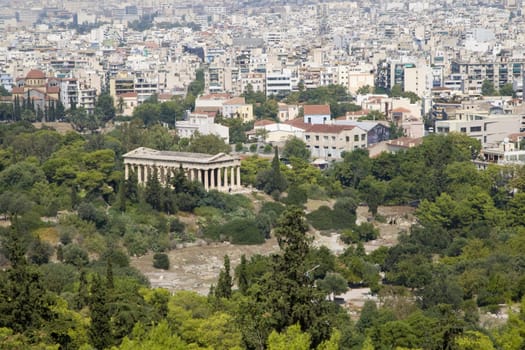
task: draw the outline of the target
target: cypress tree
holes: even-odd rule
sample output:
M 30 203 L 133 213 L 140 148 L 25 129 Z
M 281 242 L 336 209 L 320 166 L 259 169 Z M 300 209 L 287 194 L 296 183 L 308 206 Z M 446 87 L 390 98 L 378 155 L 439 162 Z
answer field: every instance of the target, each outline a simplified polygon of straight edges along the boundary
M 112 335 L 110 321 L 110 314 L 107 299 L 107 291 L 98 274 L 95 274 L 92 280 L 90 292 L 91 292 L 89 305 L 91 322 L 88 330 L 88 334 L 92 345 L 98 350 L 104 349 L 110 346 L 112 342 Z
M 244 253 L 241 257 L 241 259 L 240 264 L 237 271 L 237 278 L 238 288 L 240 292 L 244 295 L 247 292 L 249 285 L 247 273 L 247 262 Z
M 224 269 L 220 271 L 218 282 L 216 287 L 215 292 L 216 297 L 221 298 L 230 298 L 232 293 L 232 280 L 230 272 L 230 263 L 229 256 L 225 254 L 224 261 Z
M 151 205 L 153 209 L 158 210 L 162 210 L 162 188 L 160 182 L 158 178 L 158 173 L 156 167 L 153 172 L 149 177 L 146 185 L 145 192 L 145 199 L 147 203 Z

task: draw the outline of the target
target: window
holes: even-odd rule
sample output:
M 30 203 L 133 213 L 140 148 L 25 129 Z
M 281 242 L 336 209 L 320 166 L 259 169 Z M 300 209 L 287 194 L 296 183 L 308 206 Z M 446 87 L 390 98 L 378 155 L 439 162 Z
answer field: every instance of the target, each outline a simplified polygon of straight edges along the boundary
M 326 141 L 328 141 L 329 137 L 328 136 L 324 136 L 323 139 Z
M 350 142 L 350 137 L 348 136 L 346 136 L 346 142 Z
M 319 135 L 316 135 L 315 137 L 316 141 L 319 141 Z
M 475 127 L 470 127 L 470 132 L 481 132 L 481 126 L 477 126 Z
M 357 142 L 359 141 L 359 135 L 354 135 L 354 141 Z
M 310 140 L 310 135 L 305 135 L 305 139 L 308 140 Z
M 336 137 L 334 136 L 332 136 L 332 141 L 336 141 Z
M 364 141 L 366 138 L 366 134 L 361 134 L 361 141 Z
M 461 129 L 460 127 L 460 132 L 462 132 L 466 133 L 467 130 L 466 127 L 462 127 Z

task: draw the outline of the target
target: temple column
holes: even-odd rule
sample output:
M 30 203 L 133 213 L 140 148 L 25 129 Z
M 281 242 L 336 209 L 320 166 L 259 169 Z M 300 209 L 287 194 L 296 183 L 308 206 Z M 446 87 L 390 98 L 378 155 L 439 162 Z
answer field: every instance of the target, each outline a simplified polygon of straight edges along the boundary
M 139 164 L 137 167 L 138 171 L 137 170 L 138 179 L 138 183 L 141 184 L 143 183 L 143 177 L 144 169 L 144 165 Z
M 227 189 L 228 187 L 228 167 L 224 167 L 223 169 L 224 173 L 224 188 Z
M 205 190 L 208 190 L 209 186 L 209 174 L 208 169 L 204 169 L 206 170 L 203 170 L 204 174 L 204 186 Z
M 233 188 L 235 187 L 235 180 L 234 173 L 234 169 L 233 167 L 229 167 L 230 173 L 230 187 Z
M 149 166 L 147 165 L 143 165 L 143 182 L 145 185 L 148 181 L 149 177 Z
M 211 181 L 210 188 L 213 189 L 216 187 L 215 182 L 215 175 L 216 169 L 210 169 L 209 172 L 210 170 L 211 179 L 210 179 Z
M 217 171 L 217 179 L 218 185 L 216 186 L 220 189 L 219 190 L 223 188 L 223 184 L 222 177 L 223 168 L 218 168 Z
M 238 166 L 237 169 L 237 182 L 236 184 L 239 189 L 241 186 L 241 177 L 240 166 Z
M 129 177 L 129 164 L 124 163 L 126 164 L 124 164 L 125 175 L 125 179 L 126 181 Z

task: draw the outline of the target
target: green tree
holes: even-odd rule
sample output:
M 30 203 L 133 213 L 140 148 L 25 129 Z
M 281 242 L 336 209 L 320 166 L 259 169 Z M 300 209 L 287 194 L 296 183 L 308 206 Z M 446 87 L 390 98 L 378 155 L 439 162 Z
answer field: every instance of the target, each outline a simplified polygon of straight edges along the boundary
M 223 139 L 218 136 L 214 134 L 202 135 L 196 133 L 191 137 L 189 145 L 187 149 L 188 152 L 201 153 L 210 154 L 214 155 L 220 153 L 229 153 L 231 149 L 229 145 L 225 143 Z
M 393 97 L 401 97 L 403 93 L 403 91 L 401 85 L 397 84 L 395 84 L 390 90 L 390 96 Z
M 359 87 L 356 92 L 357 94 L 362 95 L 373 93 L 373 88 L 369 85 L 366 85 Z
M 310 157 L 310 151 L 307 147 L 306 143 L 297 137 L 289 138 L 285 143 L 282 153 L 282 157 L 289 159 L 293 157 L 299 158 L 308 161 Z
M 481 90 L 481 94 L 484 96 L 492 96 L 496 95 L 496 90 L 493 82 L 487 79 L 485 79 L 482 84 Z
M 348 290 L 348 283 L 346 279 L 338 273 L 333 273 L 329 272 L 323 279 L 318 281 L 317 284 L 318 288 L 319 288 L 328 294 L 331 299 L 337 295 L 344 293 Z
M 232 284 L 233 286 L 232 278 L 230 274 L 230 263 L 229 256 L 225 254 L 224 259 L 224 268 L 220 272 L 218 281 L 217 286 L 215 289 L 215 296 L 219 298 L 230 298 L 232 291 Z
M 163 198 L 162 186 L 160 183 L 158 175 L 157 168 L 155 167 L 152 173 L 149 174 L 148 179 L 145 190 L 145 201 L 152 206 L 152 208 L 159 211 L 162 209 Z
M 325 298 L 325 294 L 314 287 L 314 281 L 306 272 L 313 267 L 305 266 L 304 262 L 309 254 L 311 240 L 306 234 L 308 227 L 301 209 L 294 207 L 290 207 L 283 214 L 275 230 L 275 234 L 280 248 L 280 254 L 271 257 L 271 270 L 262 276 L 256 289 L 250 288 L 251 298 L 247 305 L 241 305 L 242 309 L 249 307 L 239 314 L 239 321 L 242 325 L 243 339 L 248 346 L 259 348 L 261 344 L 261 339 L 266 339 L 272 330 L 282 332 L 289 326 L 299 324 L 302 331 L 310 334 L 312 345 L 316 346 L 330 337 L 329 312 L 328 302 Z
M 271 164 L 271 168 L 265 171 L 260 172 L 257 176 L 256 183 L 256 187 L 263 190 L 268 194 L 273 194 L 277 199 L 283 191 L 287 188 L 287 184 L 286 180 L 284 176 L 281 172 L 281 164 L 279 158 L 278 149 L 276 146 L 274 149 L 274 156 Z
M 249 283 L 247 271 L 247 264 L 246 255 L 242 254 L 239 266 L 236 268 L 235 272 L 235 276 L 237 281 L 237 285 L 239 290 L 243 295 L 247 292 L 249 285 Z
M 360 192 L 362 197 L 366 202 L 369 208 L 369 210 L 373 215 L 377 215 L 378 206 L 383 203 L 387 188 L 386 184 L 383 182 L 375 180 L 372 176 L 366 176 L 360 183 L 358 188 Z
M 301 327 L 297 324 L 289 327 L 282 333 L 277 333 L 275 330 L 271 333 L 268 339 L 268 350 L 306 350 L 310 349 L 310 335 L 301 331 Z
M 507 83 L 500 87 L 499 91 L 499 95 L 504 96 L 514 96 L 515 94 L 512 83 Z
M 98 274 L 94 274 L 92 277 L 89 302 L 89 312 L 91 320 L 88 332 L 91 344 L 98 350 L 102 350 L 110 346 L 113 341 L 110 319 L 111 315 L 109 309 L 107 291 L 105 286 Z
M 116 114 L 116 109 L 114 105 L 114 101 L 112 96 L 108 93 L 103 93 L 99 95 L 96 101 L 94 113 L 98 116 L 98 119 L 104 123 L 114 119 Z

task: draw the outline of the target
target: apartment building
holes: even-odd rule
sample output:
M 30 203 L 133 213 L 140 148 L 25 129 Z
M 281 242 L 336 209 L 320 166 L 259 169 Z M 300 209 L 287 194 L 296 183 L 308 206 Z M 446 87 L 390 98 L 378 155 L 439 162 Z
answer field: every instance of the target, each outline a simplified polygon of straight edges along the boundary
M 366 131 L 356 126 L 350 125 L 325 125 L 315 124 L 313 125 L 307 125 L 304 134 L 304 140 L 311 153 L 312 158 L 320 158 L 328 160 L 338 159 L 342 158 L 342 153 L 352 151 L 359 148 L 366 148 L 368 143 Z
M 501 61 L 482 61 L 468 62 L 456 60 L 451 63 L 451 76 L 456 78 L 451 81 L 462 81 L 463 93 L 472 95 L 481 94 L 481 89 L 484 79 L 493 83 L 496 89 L 506 84 L 511 84 L 516 80 L 523 80 L 523 71 L 525 67 L 525 59 L 501 58 Z M 449 87 L 452 87 L 449 81 Z
M 468 114 L 457 120 L 442 120 L 436 121 L 435 129 L 437 133 L 444 133 L 457 132 L 465 134 L 480 141 L 483 147 L 493 147 L 501 142 L 511 134 L 520 132 L 525 130 L 523 122 L 524 116 L 518 115 L 488 114 L 490 115 Z
M 253 109 L 253 105 L 245 103 L 245 97 L 237 97 L 223 102 L 222 107 L 222 113 L 223 117 L 228 118 L 240 118 L 244 122 L 248 122 L 254 120 Z
M 208 135 L 212 134 L 216 135 L 221 138 L 227 143 L 229 143 L 229 128 L 225 126 L 218 124 L 214 123 L 214 117 L 206 114 L 190 113 L 187 120 L 177 122 L 176 125 L 177 134 L 181 137 L 189 138 L 197 132 L 202 135 Z

